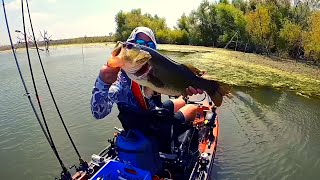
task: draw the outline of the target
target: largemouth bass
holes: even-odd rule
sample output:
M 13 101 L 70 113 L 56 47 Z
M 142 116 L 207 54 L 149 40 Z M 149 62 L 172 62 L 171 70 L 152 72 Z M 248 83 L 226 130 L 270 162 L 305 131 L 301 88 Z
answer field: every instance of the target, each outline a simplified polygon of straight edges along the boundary
M 126 42 L 118 42 L 112 52 L 112 56 L 108 61 L 108 66 L 113 67 L 119 67 L 125 71 L 130 79 L 145 87 L 143 90 L 145 96 L 150 96 L 155 91 L 162 94 L 174 96 L 185 95 L 186 89 L 190 86 L 194 88 L 198 88 L 206 91 L 216 106 L 220 106 L 222 104 L 223 96 L 228 95 L 228 90 L 223 83 L 213 80 L 209 80 L 202 77 L 203 72 L 192 66 L 178 63 L 171 59 L 148 47 Z

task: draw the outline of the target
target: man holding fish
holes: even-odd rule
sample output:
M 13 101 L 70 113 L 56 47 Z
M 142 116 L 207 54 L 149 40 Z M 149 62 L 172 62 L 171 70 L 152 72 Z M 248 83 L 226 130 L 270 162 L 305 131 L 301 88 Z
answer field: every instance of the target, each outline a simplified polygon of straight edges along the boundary
M 138 129 L 148 134 L 153 134 L 148 129 L 152 120 L 156 118 L 151 112 L 155 109 L 162 108 L 168 110 L 172 115 L 173 121 L 183 123 L 193 121 L 196 115 L 197 105 L 186 104 L 183 98 L 168 100 L 162 103 L 160 93 L 174 96 L 200 94 L 205 90 L 213 101 L 216 106 L 220 106 L 222 102 L 222 97 L 228 93 L 218 82 L 212 80 L 208 80 L 201 77 L 203 73 L 197 69 L 191 66 L 177 63 L 162 55 L 156 51 L 157 45 L 153 31 L 146 27 L 136 27 L 126 42 L 118 42 L 109 60 L 102 67 L 93 89 L 91 103 L 91 108 L 93 116 L 97 119 L 101 119 L 107 116 L 111 111 L 114 102 L 118 105 L 119 113 L 119 118 L 125 130 L 132 129 Z

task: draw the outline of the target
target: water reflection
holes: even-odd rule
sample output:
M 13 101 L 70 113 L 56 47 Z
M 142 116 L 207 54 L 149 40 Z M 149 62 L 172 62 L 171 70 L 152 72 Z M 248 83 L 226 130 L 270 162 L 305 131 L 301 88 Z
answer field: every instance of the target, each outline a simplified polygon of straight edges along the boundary
M 243 88 L 240 87 L 236 89 L 240 91 L 241 91 L 250 95 L 250 96 L 253 100 L 254 101 L 262 105 L 271 106 L 275 105 L 280 99 L 281 95 L 281 91 L 278 91 L 268 87 L 264 87 L 246 88 L 243 87 Z
M 231 179 L 235 177 L 241 179 L 302 179 L 307 176 L 310 179 L 317 179 L 320 174 L 319 156 L 320 152 L 319 147 L 319 140 L 320 136 L 319 132 L 320 122 L 320 114 L 317 107 L 320 107 L 320 101 L 317 99 L 309 99 L 297 96 L 290 92 L 283 92 L 265 88 L 250 89 L 248 88 L 237 88 L 233 98 L 226 101 L 219 113 L 221 130 L 220 133 L 217 158 L 215 164 L 215 179 Z

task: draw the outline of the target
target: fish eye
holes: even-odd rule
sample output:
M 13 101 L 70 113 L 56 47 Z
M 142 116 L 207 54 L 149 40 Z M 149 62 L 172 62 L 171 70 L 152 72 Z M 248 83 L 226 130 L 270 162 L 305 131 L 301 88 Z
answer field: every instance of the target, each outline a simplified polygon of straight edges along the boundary
M 131 49 L 135 46 L 133 44 L 126 44 L 127 49 Z

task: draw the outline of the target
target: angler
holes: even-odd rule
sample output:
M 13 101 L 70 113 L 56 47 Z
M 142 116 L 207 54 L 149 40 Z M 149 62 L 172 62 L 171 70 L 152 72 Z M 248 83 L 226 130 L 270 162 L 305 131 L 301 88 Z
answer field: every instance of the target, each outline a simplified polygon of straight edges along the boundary
M 100 155 L 96 164 L 105 163 L 104 158 L 116 160 L 117 161 L 108 162 L 105 171 L 116 170 L 114 166 L 124 167 L 127 165 L 120 162 L 126 162 L 138 169 L 143 170 L 153 176 L 168 177 L 168 173 L 164 170 L 169 168 L 169 175 L 173 173 L 176 179 L 189 177 L 199 155 L 197 151 L 204 152 L 205 147 L 198 150 L 199 142 L 197 137 L 202 137 L 200 142 L 207 143 L 209 138 L 212 144 L 215 139 L 213 133 L 213 128 L 215 119 L 214 112 L 211 108 L 213 104 L 206 106 L 206 111 L 211 112 L 211 116 L 207 122 L 212 122 L 209 129 L 199 134 L 198 130 L 205 126 L 199 125 L 190 126 L 197 118 L 202 117 L 206 113 L 203 108 L 199 110 L 199 106 L 185 101 L 181 98 L 166 101 L 162 103 L 159 93 L 176 96 L 203 93 L 203 89 L 208 91 L 209 95 L 214 101 L 216 106 L 220 106 L 222 102 L 222 98 L 227 92 L 218 82 L 202 78 L 200 71 L 193 67 L 179 64 L 165 57 L 156 51 L 157 46 L 153 32 L 148 27 L 137 27 L 132 33 L 126 42 L 119 42 L 113 51 L 111 57 L 101 69 L 94 88 L 91 102 L 93 115 L 98 119 L 102 119 L 109 114 L 114 103 L 118 104 L 119 114 L 119 118 L 125 130 L 119 130 L 119 132 L 111 142 L 111 148 L 105 151 L 107 153 Z M 175 164 L 182 167 L 175 170 L 169 167 Z M 210 150 L 208 161 L 215 154 Z M 166 162 L 169 158 L 173 161 L 168 165 Z M 121 176 L 127 179 L 128 174 Z M 203 163 L 203 167 L 211 163 Z M 193 146 L 192 152 L 190 155 L 191 145 Z M 189 170 L 186 175 L 183 170 Z M 179 152 L 174 150 L 179 148 Z

